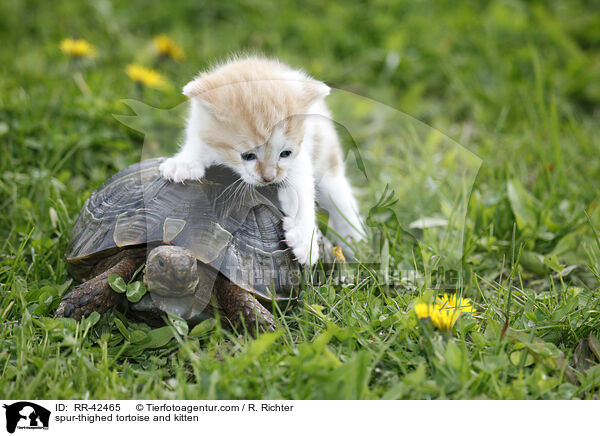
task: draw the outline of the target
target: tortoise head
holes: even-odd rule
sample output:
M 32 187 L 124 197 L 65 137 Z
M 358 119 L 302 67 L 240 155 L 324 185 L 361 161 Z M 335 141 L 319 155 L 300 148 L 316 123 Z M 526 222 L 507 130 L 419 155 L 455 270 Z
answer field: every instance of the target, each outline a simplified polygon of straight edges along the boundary
M 148 288 L 149 292 L 166 297 L 175 297 L 193 294 L 199 281 L 197 260 L 194 256 L 188 249 L 181 247 L 167 245 L 154 248 L 148 255 L 147 260 L 144 280 Z

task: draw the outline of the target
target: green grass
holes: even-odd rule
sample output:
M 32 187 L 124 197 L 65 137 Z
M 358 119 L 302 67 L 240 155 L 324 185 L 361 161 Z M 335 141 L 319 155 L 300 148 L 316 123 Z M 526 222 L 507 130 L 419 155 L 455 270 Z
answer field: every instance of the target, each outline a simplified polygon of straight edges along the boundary
M 140 2 L 45 2 L 0 0 L 0 207 L 0 390 L 5 398 L 279 398 L 302 399 L 345 398 L 451 398 L 542 399 L 597 398 L 600 385 L 600 236 L 600 132 L 598 124 L 600 93 L 600 10 L 596 2 L 406 2 L 308 3 L 301 12 L 290 2 L 175 2 L 147 5 Z M 306 70 L 341 91 L 332 98 L 334 117 L 350 132 L 364 160 L 368 177 L 351 170 L 364 214 L 370 216 L 371 242 L 360 247 L 365 257 L 385 247 L 381 269 L 412 271 L 417 275 L 389 284 L 363 266 L 352 284 L 306 286 L 302 304 L 279 318 L 280 331 L 253 339 L 231 333 L 210 322 L 189 332 L 170 326 L 155 331 L 113 313 L 78 323 L 50 318 L 70 282 L 64 257 L 71 228 L 86 197 L 113 173 L 140 159 L 144 137 L 116 120 L 112 114 L 133 114 L 121 99 L 137 99 L 166 110 L 184 101 L 178 90 L 201 69 L 228 54 L 244 50 L 263 52 Z M 460 271 L 458 292 L 474 301 L 477 314 L 460 318 L 452 332 L 442 333 L 415 319 L 412 305 L 433 298 L 436 273 L 445 267 Z M 173 84 L 168 91 L 140 90 L 124 75 L 125 66 L 133 61 L 158 68 Z M 97 59 L 74 64 L 59 51 L 59 41 L 68 36 L 85 38 L 98 47 Z M 158 33 L 169 33 L 188 53 L 184 62 L 156 61 L 150 41 Z M 445 218 L 450 225 L 406 232 L 407 224 L 421 217 Z M 388 184 L 399 202 L 370 212 Z M 171 147 L 177 139 L 161 138 L 161 146 Z

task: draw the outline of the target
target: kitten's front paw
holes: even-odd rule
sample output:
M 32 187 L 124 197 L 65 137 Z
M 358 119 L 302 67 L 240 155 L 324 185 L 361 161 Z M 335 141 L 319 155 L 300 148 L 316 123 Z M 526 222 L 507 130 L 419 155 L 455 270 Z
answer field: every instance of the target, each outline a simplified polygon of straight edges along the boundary
M 162 163 L 159 167 L 162 177 L 168 180 L 178 183 L 188 180 L 199 180 L 204 177 L 205 171 L 203 164 L 200 162 L 191 162 L 185 161 L 175 158 L 169 158 Z
M 286 216 L 283 220 L 283 227 L 285 234 L 286 242 L 291 249 L 299 263 L 307 265 L 308 264 L 313 265 L 318 261 L 319 253 L 317 237 L 314 225 L 307 225 L 305 226 Z

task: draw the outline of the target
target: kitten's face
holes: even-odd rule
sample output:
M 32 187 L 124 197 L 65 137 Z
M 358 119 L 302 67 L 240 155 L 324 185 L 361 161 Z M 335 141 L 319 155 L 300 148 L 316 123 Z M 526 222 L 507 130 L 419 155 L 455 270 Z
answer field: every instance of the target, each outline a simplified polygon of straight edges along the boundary
M 237 171 L 246 183 L 262 186 L 273 183 L 279 183 L 286 180 L 289 170 L 294 164 L 294 162 L 301 147 L 303 126 L 302 120 L 294 119 L 299 117 L 292 117 L 291 119 L 285 120 L 275 126 L 269 139 L 264 143 L 244 151 L 240 153 L 241 161 Z M 298 132 L 293 132 L 295 128 Z
M 300 150 L 304 131 L 304 116 L 298 116 L 289 118 L 280 122 L 272 129 L 271 134 L 266 140 L 261 137 L 252 137 L 246 132 L 233 122 L 216 127 L 203 139 L 206 143 L 218 157 L 220 163 L 234 170 L 242 179 L 246 183 L 257 186 L 262 186 L 280 183 L 286 180 L 290 169 L 294 166 L 294 162 Z

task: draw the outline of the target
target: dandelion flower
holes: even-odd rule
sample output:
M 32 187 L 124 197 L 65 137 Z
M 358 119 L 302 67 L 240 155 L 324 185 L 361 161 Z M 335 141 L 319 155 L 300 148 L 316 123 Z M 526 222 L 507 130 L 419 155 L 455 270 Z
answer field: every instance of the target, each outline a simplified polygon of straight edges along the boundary
M 434 304 L 417 303 L 414 307 L 414 311 L 419 319 L 431 319 L 432 323 L 439 329 L 445 331 L 450 330 L 454 325 L 462 313 L 474 313 L 474 309 L 471 301 L 466 298 L 457 299 L 456 295 L 450 295 L 444 294 L 437 297 Z
M 126 73 L 132 81 L 140 83 L 151 88 L 160 89 L 165 89 L 168 85 L 166 78 L 158 72 L 154 70 L 146 68 L 142 66 L 135 64 L 131 64 L 126 67 Z
M 81 39 L 75 39 L 67 38 L 62 40 L 60 44 L 60 48 L 62 52 L 69 55 L 69 56 L 81 58 L 83 57 L 94 58 L 97 53 L 96 48 L 91 44 L 85 40 Z
M 461 312 L 470 313 L 475 313 L 471 300 L 467 298 L 459 298 L 454 294 L 448 296 L 448 294 L 444 294 L 437 297 L 435 302 L 436 306 L 441 309 L 450 310 L 457 310 Z
M 425 319 L 430 318 L 430 314 L 433 307 L 434 306 L 423 303 L 419 303 L 414 306 L 414 310 L 416 314 L 419 319 Z
M 337 246 L 334 246 L 332 250 L 334 256 L 336 260 L 337 260 L 344 263 L 346 262 L 346 260 L 341 247 Z
M 169 37 L 166 35 L 162 34 L 155 37 L 153 42 L 156 50 L 162 56 L 166 56 L 171 58 L 176 61 L 184 60 L 185 56 L 185 53 L 183 49 Z
M 442 310 L 435 308 L 431 313 L 431 319 L 433 324 L 441 330 L 446 331 L 451 329 L 454 325 L 459 317 L 461 312 L 457 310 Z

